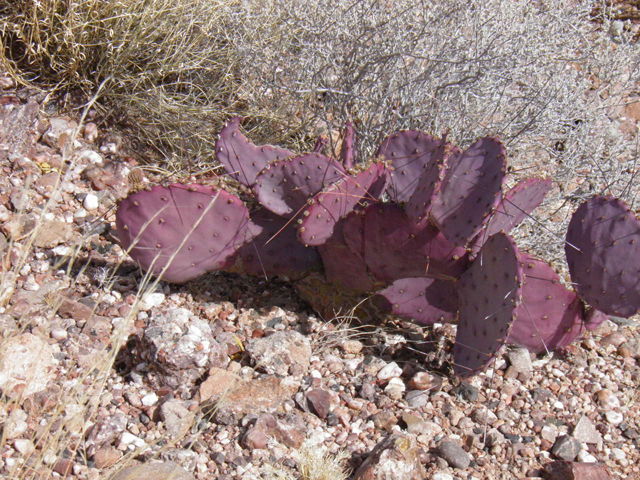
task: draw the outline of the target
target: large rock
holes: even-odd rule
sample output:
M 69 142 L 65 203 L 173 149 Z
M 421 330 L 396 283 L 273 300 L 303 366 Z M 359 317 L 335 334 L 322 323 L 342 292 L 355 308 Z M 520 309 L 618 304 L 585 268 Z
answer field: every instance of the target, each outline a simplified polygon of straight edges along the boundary
M 305 373 L 308 369 L 310 364 L 311 350 L 311 346 L 308 338 L 295 331 L 280 331 L 266 337 L 250 341 L 246 346 L 246 351 L 259 369 L 271 374 L 287 375 L 297 370 L 298 373 Z M 295 370 L 290 371 L 291 366 Z
M 24 397 L 43 391 L 56 377 L 55 371 L 57 363 L 53 355 L 53 351 L 46 341 L 32 334 L 26 333 L 4 340 L 0 350 L 0 391 L 9 398 Z
M 211 367 L 224 367 L 229 361 L 226 349 L 214 339 L 210 324 L 206 321 L 195 316 L 188 310 L 181 308 L 176 308 L 163 315 L 153 315 L 148 326 L 143 333 L 139 348 L 139 353 L 149 364 L 153 371 L 149 376 L 153 384 L 158 387 L 168 386 L 180 393 L 191 391 L 199 379 L 203 377 Z
M 186 470 L 173 462 L 163 462 L 136 466 L 127 468 L 120 471 L 108 479 L 110 480 L 157 480 L 161 479 L 182 480 L 195 480 L 194 476 Z
M 421 480 L 427 477 L 420 459 L 419 450 L 413 437 L 400 435 L 390 435 L 376 445 L 354 476 L 353 480 L 385 480 L 390 479 Z

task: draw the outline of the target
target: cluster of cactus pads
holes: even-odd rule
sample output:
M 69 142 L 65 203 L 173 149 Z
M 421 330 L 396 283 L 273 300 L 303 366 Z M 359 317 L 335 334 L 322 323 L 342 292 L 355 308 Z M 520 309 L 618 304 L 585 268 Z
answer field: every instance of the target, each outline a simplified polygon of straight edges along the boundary
M 321 299 L 325 288 L 351 298 L 374 298 L 376 307 L 424 325 L 446 322 L 458 322 L 454 353 L 455 374 L 465 378 L 486 369 L 504 344 L 515 344 L 539 353 L 565 346 L 610 315 L 630 317 L 640 309 L 640 222 L 622 201 L 599 195 L 580 205 L 569 224 L 565 246 L 574 291 L 566 287 L 548 263 L 520 251 L 508 233 L 541 204 L 552 183 L 549 179 L 527 178 L 505 192 L 506 160 L 504 145 L 495 137 L 481 138 L 464 151 L 443 139 L 414 130 L 395 132 L 383 141 L 373 159 L 358 161 L 353 124 L 346 127 L 338 160 L 322 154 L 327 142 L 320 140 L 312 153 L 298 154 L 278 147 L 253 145 L 239 130 L 240 118 L 234 118 L 221 130 L 216 145 L 217 158 L 235 184 L 237 195 L 218 187 L 190 184 L 160 185 L 131 194 L 117 209 L 117 231 L 122 247 L 144 269 L 170 282 L 184 282 L 216 270 L 266 276 L 281 275 L 308 285 L 311 297 Z

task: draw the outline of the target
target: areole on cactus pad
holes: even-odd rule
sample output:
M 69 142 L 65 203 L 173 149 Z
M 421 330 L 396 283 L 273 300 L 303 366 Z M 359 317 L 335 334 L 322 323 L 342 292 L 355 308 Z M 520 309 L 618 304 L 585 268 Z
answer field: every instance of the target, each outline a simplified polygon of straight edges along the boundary
M 428 326 L 440 322 L 458 322 L 454 353 L 454 373 L 463 378 L 485 370 L 505 343 L 520 345 L 540 354 L 564 346 L 606 319 L 608 314 L 630 317 L 640 309 L 640 222 L 624 203 L 611 197 L 596 197 L 579 206 L 570 223 L 565 248 L 575 292 L 561 283 L 560 278 L 547 263 L 519 250 L 508 233 L 539 206 L 552 185 L 549 179 L 524 178 L 507 192 L 502 191 L 506 176 L 506 150 L 497 137 L 481 138 L 465 150 L 415 129 L 388 134 L 372 159 L 359 155 L 353 123 L 346 127 L 338 159 L 323 155 L 326 139 L 319 140 L 311 153 L 295 153 L 279 147 L 253 145 L 240 131 L 240 118 L 234 118 L 222 129 L 215 150 L 232 183 L 240 182 L 254 194 L 240 198 L 223 190 L 201 184 L 157 186 L 131 195 L 119 205 L 115 220 L 121 245 L 141 268 L 169 282 L 184 282 L 215 270 L 263 276 L 285 276 L 320 314 L 328 316 L 353 308 L 364 322 L 388 313 Z

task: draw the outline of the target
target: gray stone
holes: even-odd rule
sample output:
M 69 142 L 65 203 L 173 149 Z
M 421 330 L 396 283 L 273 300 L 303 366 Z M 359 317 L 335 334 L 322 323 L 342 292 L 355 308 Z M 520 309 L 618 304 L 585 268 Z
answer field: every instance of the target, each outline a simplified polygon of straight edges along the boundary
M 423 391 L 419 390 L 412 390 L 407 392 L 405 396 L 405 400 L 408 406 L 412 408 L 419 408 L 426 405 L 429 400 L 428 394 Z
M 183 480 L 195 480 L 194 476 L 186 470 L 174 462 L 162 462 L 137 466 L 126 468 L 113 475 L 109 480 L 156 480 L 160 479 Z
M 572 433 L 573 438 L 583 443 L 597 444 L 602 442 L 602 437 L 590 420 L 586 416 L 582 416 L 578 421 Z
M 245 347 L 246 351 L 258 369 L 270 374 L 287 375 L 291 367 L 295 365 L 301 368 L 302 373 L 306 372 L 310 366 L 311 348 L 309 339 L 298 332 L 292 330 L 277 332 L 269 336 L 249 341 Z
M 98 446 L 109 445 L 125 431 L 127 424 L 127 417 L 121 413 L 110 415 L 104 417 L 100 417 L 96 423 L 91 429 L 91 431 L 88 437 L 88 441 Z
M 465 469 L 470 465 L 471 459 L 468 453 L 461 447 L 457 444 L 451 441 L 442 441 L 438 447 L 438 455 L 446 461 L 453 468 Z
M 557 458 L 561 460 L 572 461 L 575 459 L 582 448 L 580 442 L 572 437 L 567 435 L 565 435 L 558 438 L 551 449 L 551 453 Z
M 474 402 L 477 400 L 479 392 L 478 388 L 475 387 L 469 383 L 464 380 L 461 384 L 452 389 L 451 393 L 460 397 L 465 400 L 470 402 Z
M 163 403 L 160 407 L 159 412 L 161 420 L 163 421 L 168 435 L 172 440 L 178 439 L 184 436 L 192 425 L 194 420 L 194 413 L 189 411 L 189 409 L 185 407 L 181 401 L 173 399 Z
M 528 378 L 533 371 L 533 366 L 531 360 L 531 355 L 529 351 L 525 348 L 515 348 L 507 351 L 507 357 L 511 365 L 515 367 L 521 374 Z

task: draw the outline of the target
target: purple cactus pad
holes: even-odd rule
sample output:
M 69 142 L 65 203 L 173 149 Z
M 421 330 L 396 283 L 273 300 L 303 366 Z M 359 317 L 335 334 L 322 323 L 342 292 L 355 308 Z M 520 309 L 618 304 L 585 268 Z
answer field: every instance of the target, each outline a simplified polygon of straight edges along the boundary
M 459 305 L 455 283 L 450 281 L 421 277 L 398 279 L 393 284 L 376 293 L 387 301 L 383 308 L 397 316 L 415 321 L 422 325 L 428 326 L 437 323 L 448 323 L 454 320 Z
M 361 223 L 348 217 L 344 232 L 346 241 L 350 248 L 363 257 L 370 271 L 378 281 L 390 283 L 401 278 L 424 276 L 449 280 L 458 276 L 467 268 L 469 262 L 466 250 L 452 245 L 442 236 L 438 230 L 427 222 L 417 225 L 412 222 L 400 206 L 393 204 L 374 204 L 367 207 L 362 214 Z
M 283 160 L 277 161 L 266 166 L 257 176 L 254 189 L 261 204 L 265 207 L 278 215 L 291 216 L 301 211 L 308 201 L 324 188 L 342 178 L 346 175 L 342 165 L 329 157 L 319 154 L 306 154 Z
M 493 361 L 506 340 L 522 295 L 523 272 L 519 260 L 519 252 L 512 238 L 504 233 L 498 233 L 489 238 L 471 266 L 461 277 L 457 283 L 460 302 L 459 317 L 454 351 L 455 373 L 461 377 L 469 377 L 486 369 Z
M 354 125 L 352 122 L 347 122 L 346 126 L 343 133 L 343 139 L 341 147 L 340 157 L 346 170 L 352 169 L 357 161 L 357 138 Z
M 323 244 L 332 234 L 336 223 L 347 215 L 361 202 L 370 198 L 368 191 L 386 172 L 384 164 L 372 164 L 369 168 L 355 175 L 346 175 L 324 189 L 314 197 L 313 203 L 306 207 L 302 214 L 298 229 L 300 241 L 304 244 L 317 246 Z
M 483 229 L 475 238 L 472 247 L 474 252 L 479 251 L 484 241 L 492 235 L 500 231 L 508 233 L 518 225 L 536 209 L 541 204 L 549 190 L 553 187 L 550 179 L 536 178 L 528 178 L 522 180 L 517 184 L 503 197 Z
M 505 179 L 506 165 L 505 149 L 499 139 L 494 137 L 487 137 L 477 141 L 461 154 L 455 153 L 449 156 L 446 175 L 439 193 L 433 204 L 431 211 L 431 218 L 449 241 L 458 246 L 464 246 L 477 234 L 488 220 L 490 214 L 500 201 L 501 187 Z
M 252 186 L 258 173 L 271 161 L 293 157 L 294 153 L 285 149 L 269 145 L 257 146 L 252 143 L 239 131 L 240 117 L 233 117 L 219 133 L 219 137 L 215 145 L 217 159 L 231 177 L 248 187 Z
M 527 348 L 530 352 L 539 353 L 550 352 L 560 347 L 566 346 L 580 336 L 585 330 L 582 305 L 576 295 L 563 286 L 559 277 L 547 263 L 526 254 L 521 254 L 521 264 L 524 276 L 524 282 L 522 296 L 522 301 L 517 310 L 514 322 L 507 343 Z
M 116 213 L 116 224 L 121 245 L 143 269 L 157 275 L 162 274 L 162 279 L 169 282 L 184 282 L 198 277 L 206 273 L 224 268 L 239 248 L 259 233 L 261 228 L 249 221 L 249 212 L 241 200 L 228 192 L 201 185 L 186 185 L 172 184 L 167 187 L 159 186 L 130 195 L 120 205 Z
M 392 134 L 383 141 L 378 150 L 376 156 L 385 160 L 389 160 L 394 168 L 387 191 L 392 201 L 399 202 L 408 202 L 418 186 L 419 180 L 425 172 L 430 170 L 442 162 L 445 155 L 446 143 L 445 139 L 438 139 L 419 131 L 413 130 L 399 131 Z
M 238 252 L 236 264 L 230 269 L 235 272 L 270 277 L 276 275 L 295 276 L 309 272 L 322 269 L 322 263 L 317 249 L 305 246 L 297 241 L 294 223 L 265 209 L 260 209 L 251 213 L 251 220 L 262 229 L 259 235 L 243 246 Z
M 640 308 L 640 221 L 623 201 L 609 196 L 596 196 L 585 202 L 574 213 L 568 227 L 565 248 L 570 274 L 579 295 L 591 306 L 607 314 L 622 317 L 632 317 Z

